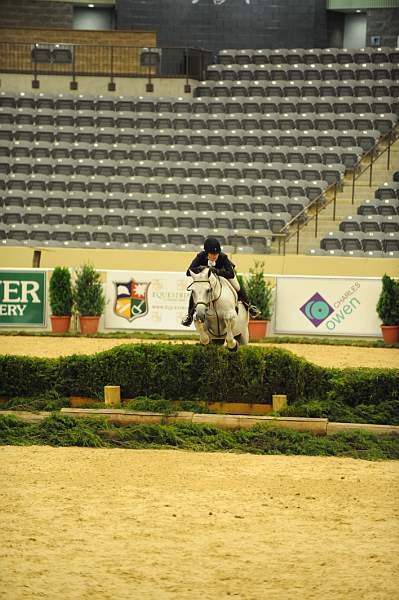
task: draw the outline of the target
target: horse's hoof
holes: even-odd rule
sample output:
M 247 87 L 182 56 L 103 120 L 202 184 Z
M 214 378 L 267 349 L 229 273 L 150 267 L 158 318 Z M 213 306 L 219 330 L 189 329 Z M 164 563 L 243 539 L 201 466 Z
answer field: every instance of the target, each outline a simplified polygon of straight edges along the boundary
M 236 352 L 238 350 L 238 346 L 239 346 L 237 342 L 236 343 L 234 347 L 231 347 L 227 346 L 229 351 L 232 352 Z

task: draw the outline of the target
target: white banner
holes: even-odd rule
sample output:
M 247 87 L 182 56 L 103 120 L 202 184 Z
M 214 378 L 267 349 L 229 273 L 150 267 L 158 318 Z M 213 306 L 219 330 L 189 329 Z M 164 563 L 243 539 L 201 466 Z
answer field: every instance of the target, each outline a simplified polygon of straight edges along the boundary
M 136 330 L 156 330 L 183 331 L 195 330 L 194 326 L 188 328 L 181 325 L 181 319 L 187 314 L 189 297 L 189 293 L 186 289 L 191 282 L 191 278 L 180 272 L 130 271 L 124 270 L 108 271 L 106 281 L 106 294 L 107 302 L 105 312 L 105 328 L 111 328 Z
M 275 332 L 288 334 L 361 336 L 381 336 L 380 321 L 376 312 L 376 306 L 382 286 L 380 278 L 324 277 L 278 276 L 276 289 Z

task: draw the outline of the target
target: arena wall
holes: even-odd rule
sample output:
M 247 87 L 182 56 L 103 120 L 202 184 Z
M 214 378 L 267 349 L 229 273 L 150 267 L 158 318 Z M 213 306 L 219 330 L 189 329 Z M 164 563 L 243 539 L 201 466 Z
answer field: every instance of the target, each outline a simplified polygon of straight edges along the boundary
M 345 257 L 336 257 L 328 256 L 324 257 L 293 255 L 280 256 L 272 255 L 256 255 L 234 254 L 229 256 L 240 272 L 247 273 L 256 260 L 261 260 L 265 262 L 265 272 L 269 274 L 338 276 L 379 277 L 386 273 L 391 276 L 398 276 L 399 270 L 399 263 L 397 259 L 375 258 Z M 41 256 L 40 267 L 45 268 L 52 268 L 56 266 L 78 267 L 85 262 L 89 262 L 99 269 L 109 269 L 163 271 L 185 271 L 193 257 L 193 253 L 165 251 L 147 251 L 107 249 L 57 248 L 56 247 L 41 249 Z M 4 247 L 0 249 L 0 268 L 32 268 L 34 248 Z
M 153 79 L 154 91 L 150 93 L 146 91 L 147 77 L 128 78 L 118 77 L 114 78 L 116 88 L 114 92 L 108 90 L 109 77 L 78 76 L 78 90 L 73 93 L 70 89 L 71 76 L 39 75 L 40 86 L 39 90 L 32 90 L 32 75 L 1 73 L 0 82 L 0 90 L 15 93 L 37 93 L 58 94 L 62 93 L 69 94 L 77 94 L 104 95 L 109 97 L 127 95 L 134 96 L 173 97 L 192 96 L 192 94 L 185 94 L 184 89 L 186 79 L 167 78 Z M 197 82 L 189 79 L 193 88 Z

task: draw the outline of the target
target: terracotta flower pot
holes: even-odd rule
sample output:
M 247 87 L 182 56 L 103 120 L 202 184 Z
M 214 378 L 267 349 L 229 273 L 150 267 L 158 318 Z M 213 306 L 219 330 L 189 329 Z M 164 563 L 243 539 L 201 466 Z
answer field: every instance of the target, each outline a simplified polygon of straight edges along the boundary
M 82 334 L 92 334 L 97 332 L 100 318 L 100 316 L 84 316 L 80 315 L 79 319 L 80 325 L 80 330 Z
M 250 341 L 253 341 L 265 338 L 267 334 L 267 327 L 269 321 L 263 320 L 249 320 L 248 327 L 249 325 L 249 337 Z
M 386 325 L 381 325 L 381 329 L 385 345 L 386 344 L 392 344 L 399 343 L 399 325 L 388 326 Z
M 55 316 L 53 315 L 49 318 L 51 319 L 52 331 L 54 333 L 66 333 L 69 331 L 71 320 L 71 316 Z

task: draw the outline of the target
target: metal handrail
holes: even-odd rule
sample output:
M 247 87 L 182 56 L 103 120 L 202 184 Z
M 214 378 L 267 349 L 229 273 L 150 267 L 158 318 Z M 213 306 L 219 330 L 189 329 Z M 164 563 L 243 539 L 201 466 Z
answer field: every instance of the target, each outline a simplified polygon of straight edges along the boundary
M 279 234 L 285 234 L 283 248 L 283 255 L 285 255 L 286 244 L 295 234 L 297 237 L 296 254 L 299 254 L 299 239 L 300 231 L 314 219 L 315 221 L 315 239 L 317 236 L 319 209 L 323 210 L 333 202 L 333 219 L 335 222 L 336 212 L 336 195 L 339 182 L 334 183 L 336 184 L 331 184 L 323 193 L 318 196 L 301 211 L 294 216 L 280 231 Z M 354 204 L 355 191 L 355 181 L 365 172 L 370 168 L 369 187 L 372 185 L 372 166 L 375 161 L 387 151 L 387 171 L 390 167 L 390 153 L 392 144 L 399 138 L 399 130 L 393 130 L 381 136 L 376 144 L 361 157 L 353 167 L 352 192 L 352 204 Z M 323 196 L 333 189 L 334 193 L 333 198 L 320 207 L 320 201 Z M 360 167 L 362 162 L 370 155 L 370 162 L 362 170 Z M 385 148 L 380 149 L 380 144 L 385 141 L 389 143 Z M 309 209 L 316 208 L 315 214 L 309 216 Z M 294 224 L 296 227 L 296 231 L 290 234 L 289 230 Z M 306 217 L 306 221 L 301 221 L 301 217 Z M 279 243 L 279 255 L 280 253 L 280 241 Z
M 64 75 L 71 76 L 75 82 L 76 76 L 108 76 L 113 84 L 115 77 L 149 77 L 149 84 L 154 77 L 174 77 L 185 78 L 187 86 L 188 78 L 200 80 L 204 78 L 207 66 L 213 61 L 213 53 L 206 49 L 190 47 L 157 47 L 129 45 L 105 45 L 85 43 L 71 43 L 47 41 L 25 43 L 17 42 L 0 42 L 0 71 L 4 72 L 32 74 L 36 81 L 39 75 Z M 59 46 L 71 48 L 71 62 L 60 63 L 56 62 L 35 60 L 35 53 L 31 52 L 44 46 L 52 47 Z M 141 61 L 142 51 L 150 55 L 159 55 L 160 59 L 155 65 L 150 59 L 147 64 Z

